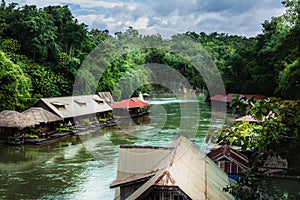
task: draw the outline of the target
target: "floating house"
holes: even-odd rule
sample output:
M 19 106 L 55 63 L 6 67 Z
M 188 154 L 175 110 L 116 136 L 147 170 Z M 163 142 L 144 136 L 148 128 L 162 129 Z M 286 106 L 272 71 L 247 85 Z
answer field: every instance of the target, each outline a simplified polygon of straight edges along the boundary
M 27 110 L 26 110 L 21 114 L 27 119 L 32 120 L 37 122 L 42 129 L 39 129 L 39 136 L 42 136 L 47 137 L 57 131 L 57 123 L 63 121 L 63 118 L 60 117 L 40 107 L 32 107 Z
M 36 120 L 28 119 L 20 113 L 15 111 L 9 110 L 5 110 L 1 112 L 0 113 L 0 140 L 3 140 L 11 144 L 23 144 L 24 142 L 24 129 L 29 128 L 31 127 L 39 124 Z
M 274 174 L 276 173 L 285 172 L 288 168 L 288 163 L 287 159 L 285 159 L 281 157 L 278 155 L 277 156 L 273 155 L 268 155 L 268 156 L 265 161 L 262 168 L 261 168 L 258 170 L 266 175 Z
M 123 116 L 130 117 L 128 116 L 135 117 L 144 115 L 149 114 L 149 110 L 150 104 L 147 103 L 147 102 L 139 100 L 139 99 L 135 97 L 133 98 L 132 98 L 120 101 L 113 104 L 112 105 L 114 115 L 119 116 Z
M 181 136 L 169 146 L 165 147 L 139 146 L 121 146 L 119 155 L 117 180 L 111 183 L 110 188 L 116 188 L 116 199 L 124 200 L 125 199 L 154 199 L 161 200 L 166 199 L 170 200 L 191 199 L 234 199 L 234 197 L 228 193 L 223 191 L 226 186 L 230 185 L 230 181 L 225 172 L 221 169 L 212 161 L 197 147 L 187 138 Z
M 42 98 L 33 106 L 43 108 L 60 117 L 66 122 L 71 121 L 75 118 L 77 119 L 94 118 L 100 115 L 106 115 L 107 113 L 112 111 L 112 108 L 106 103 L 104 99 L 102 99 L 97 95 L 82 95 L 80 96 L 59 97 L 49 98 Z
M 209 99 L 212 103 L 212 101 L 215 102 L 220 102 L 231 103 L 233 99 L 237 98 L 234 96 L 239 95 L 240 100 L 241 99 L 245 99 L 246 100 L 252 98 L 254 101 L 262 99 L 266 99 L 267 97 L 262 95 L 250 94 L 245 94 L 247 95 L 241 94 L 236 94 L 230 93 L 225 96 L 218 94 L 211 97 Z
M 249 170 L 249 161 L 247 157 L 247 156 L 227 145 L 224 145 L 220 147 L 211 151 L 206 155 L 212 160 L 222 169 L 228 174 L 228 176 L 234 180 L 238 180 L 238 176 L 239 177 L 243 174 Z

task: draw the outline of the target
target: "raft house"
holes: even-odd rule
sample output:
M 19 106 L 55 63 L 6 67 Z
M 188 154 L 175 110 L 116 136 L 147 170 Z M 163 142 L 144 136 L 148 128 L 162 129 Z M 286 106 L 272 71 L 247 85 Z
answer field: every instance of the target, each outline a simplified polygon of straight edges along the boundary
M 113 115 L 121 118 L 124 117 L 137 117 L 149 114 L 149 110 L 150 104 L 144 101 L 138 99 L 137 97 L 133 97 L 133 98 L 122 100 L 113 104 L 112 105 L 113 111 Z
M 224 145 L 220 147 L 212 150 L 211 150 L 207 155 L 210 159 L 216 163 L 228 176 L 230 178 L 238 182 L 238 178 L 243 174 L 244 174 L 249 171 L 249 161 L 247 157 L 247 156 L 227 145 Z
M 26 110 L 21 114 L 28 120 L 32 120 L 38 122 L 39 125 L 36 126 L 31 128 L 25 136 L 25 143 L 40 144 L 52 143 L 56 141 L 69 138 L 69 134 L 64 133 L 64 134 L 61 133 L 57 130 L 58 124 L 62 122 L 63 120 L 62 118 L 40 107 L 32 107 L 27 110 Z
M 43 108 L 62 118 L 64 122 L 64 128 L 70 127 L 74 127 L 78 131 L 87 129 L 92 128 L 101 128 L 105 126 L 105 123 L 100 119 L 105 119 L 112 116 L 112 108 L 106 103 L 104 99 L 102 99 L 97 95 L 81 95 L 79 96 L 58 97 L 50 98 L 41 98 L 34 106 Z
M 167 147 L 143 146 L 120 146 L 118 162 L 118 168 L 117 179 L 111 183 L 110 188 L 116 188 L 115 199 L 154 199 L 161 200 L 165 199 L 172 200 L 195 199 L 235 199 L 232 195 L 222 189 L 234 182 L 231 182 L 225 172 L 221 169 L 211 160 L 197 147 L 189 140 L 183 136 L 179 136 L 172 144 Z
M 3 111 L 0 113 L 1 139 L 7 140 L 7 143 L 17 145 L 30 142 L 41 142 L 47 140 L 51 137 L 56 137 L 53 135 L 57 132 L 56 128 L 57 122 L 62 121 L 62 118 L 59 117 L 42 108 L 33 107 L 21 113 L 14 111 Z
M 251 98 L 255 101 L 262 99 L 266 99 L 267 97 L 263 95 L 249 94 L 238 94 L 230 93 L 225 96 L 224 96 L 220 94 L 215 95 L 211 96 L 208 100 L 212 103 L 213 102 L 226 103 L 228 106 L 236 97 L 234 96 L 238 95 L 240 99 L 244 99 L 247 100 Z
M 26 118 L 20 113 L 16 111 L 10 110 L 4 110 L 0 112 L 0 140 L 5 142 L 6 143 L 17 145 L 22 144 L 25 142 L 24 137 L 24 131 L 38 124 L 37 121 L 34 121 Z

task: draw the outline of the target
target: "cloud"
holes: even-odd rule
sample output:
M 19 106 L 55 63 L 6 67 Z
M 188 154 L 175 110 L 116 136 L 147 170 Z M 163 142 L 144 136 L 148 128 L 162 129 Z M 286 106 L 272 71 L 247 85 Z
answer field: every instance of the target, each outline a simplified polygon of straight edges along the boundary
M 141 1 L 135 0 L 74 0 L 70 1 L 64 0 L 52 0 L 48 1 L 40 0 L 14 0 L 22 6 L 26 4 L 34 4 L 40 7 L 51 5 L 69 5 L 73 14 L 79 21 L 89 25 L 90 28 L 97 28 L 103 30 L 108 29 L 112 34 L 119 31 L 124 31 L 130 26 L 139 29 L 151 28 L 155 27 L 159 29 L 165 28 L 177 32 L 185 32 L 190 31 L 211 33 L 212 32 L 222 32 L 232 34 L 247 36 L 254 36 L 261 32 L 261 24 L 266 20 L 270 20 L 272 16 L 276 16 L 280 15 L 285 11 L 281 4 L 281 0 L 262 0 L 258 1 L 244 0 L 152 0 L 145 0 Z M 8 0 L 7 3 L 12 2 Z

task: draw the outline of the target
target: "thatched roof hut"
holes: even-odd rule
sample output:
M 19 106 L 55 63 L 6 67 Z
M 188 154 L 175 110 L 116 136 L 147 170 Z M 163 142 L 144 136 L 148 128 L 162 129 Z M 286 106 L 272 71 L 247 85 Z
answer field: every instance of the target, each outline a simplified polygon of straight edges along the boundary
M 62 121 L 64 120 L 60 117 L 40 107 L 32 107 L 22 113 L 23 116 L 30 120 L 37 121 L 35 122 L 42 123 L 46 123 L 53 122 Z
M 20 129 L 32 126 L 39 124 L 37 121 L 30 119 L 28 119 L 20 113 L 15 111 L 9 110 L 5 110 L 1 112 L 0 113 L 0 127 L 14 128 L 18 128 Z

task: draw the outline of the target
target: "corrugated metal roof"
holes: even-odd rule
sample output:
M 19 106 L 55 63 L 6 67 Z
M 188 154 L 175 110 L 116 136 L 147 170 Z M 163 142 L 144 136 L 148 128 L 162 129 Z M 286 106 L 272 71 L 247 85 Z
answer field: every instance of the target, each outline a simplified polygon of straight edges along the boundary
M 193 143 L 183 136 L 181 136 L 169 146 L 175 148 L 167 154 L 158 158 L 152 158 L 156 154 L 150 155 L 143 155 L 152 161 L 156 160 L 157 164 L 148 170 L 156 171 L 155 175 L 129 196 L 127 199 L 138 199 L 144 195 L 152 186 L 174 187 L 179 187 L 182 191 L 192 199 L 234 199 L 233 196 L 228 193 L 223 192 L 223 188 L 230 184 L 227 174 L 223 171 L 198 148 Z M 119 168 L 130 160 L 135 159 L 136 154 L 130 154 L 132 155 L 120 155 L 121 162 L 119 162 Z M 148 168 L 151 166 L 144 166 L 148 163 L 141 163 L 140 168 Z M 168 152 L 164 150 L 166 154 Z M 124 159 L 124 157 L 129 159 Z
M 141 174 L 146 174 L 153 171 L 153 169 L 157 164 L 158 163 L 167 156 L 169 156 L 171 151 L 175 148 L 152 147 L 138 146 L 134 146 L 133 148 L 128 146 L 121 146 L 120 151 L 119 149 L 118 170 L 118 174 L 117 179 L 121 179 L 132 176 L 132 175 Z
M 83 95 L 79 96 L 60 97 L 48 98 L 41 98 L 35 105 L 39 107 L 41 103 L 45 105 L 54 113 L 62 118 L 69 118 L 87 115 L 104 112 L 109 111 L 113 110 L 112 109 L 106 102 L 97 95 Z
M 101 99 L 104 99 L 107 104 L 110 105 L 114 103 L 114 100 L 110 92 L 99 92 L 98 94 Z

